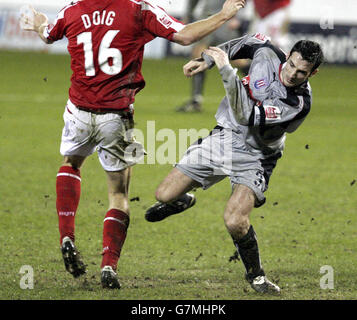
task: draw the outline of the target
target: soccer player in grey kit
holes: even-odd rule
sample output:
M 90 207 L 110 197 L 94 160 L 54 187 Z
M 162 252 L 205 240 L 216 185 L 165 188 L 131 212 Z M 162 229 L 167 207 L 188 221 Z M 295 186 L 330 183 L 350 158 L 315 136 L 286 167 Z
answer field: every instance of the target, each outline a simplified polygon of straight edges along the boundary
M 194 59 L 201 56 L 202 51 L 210 46 L 216 46 L 222 43 L 241 36 L 239 30 L 241 23 L 237 15 L 233 17 L 214 32 L 198 42 L 192 47 L 191 58 Z M 206 78 L 206 72 L 201 72 L 192 77 L 191 90 L 191 95 L 188 101 L 176 108 L 176 112 L 201 112 L 203 99 L 204 85 Z M 223 0 L 191 0 L 187 2 L 185 18 L 186 22 L 191 22 L 195 20 L 194 12 L 197 7 L 202 5 L 201 11 L 198 19 L 205 19 L 211 16 L 220 10 Z
M 264 193 L 267 189 L 269 180 L 278 159 L 282 156 L 286 135 L 295 131 L 307 116 L 311 106 L 311 89 L 307 79 L 315 74 L 323 60 L 323 53 L 318 43 L 307 40 L 301 40 L 294 45 L 287 57 L 283 51 L 272 45 L 268 38 L 260 34 L 232 40 L 217 47 L 211 47 L 204 51 L 202 58 L 192 60 L 184 66 L 184 74 L 189 77 L 216 65 L 222 78 L 226 94 L 220 104 L 216 115 L 217 125 L 208 137 L 199 140 L 188 148 L 183 157 L 158 187 L 155 194 L 158 202 L 148 209 L 145 216 L 149 222 L 159 221 L 171 215 L 184 211 L 195 204 L 195 197 L 188 192 L 194 188 L 200 187 L 206 189 L 228 176 L 232 186 L 232 193 L 224 211 L 224 221 L 227 229 L 246 269 L 246 279 L 255 291 L 267 293 L 280 293 L 280 288 L 266 278 L 265 273 L 261 265 L 256 234 L 249 220 L 252 209 L 263 205 L 265 201 Z M 230 65 L 229 60 L 242 59 L 252 59 L 249 75 L 241 79 L 236 75 L 237 70 Z

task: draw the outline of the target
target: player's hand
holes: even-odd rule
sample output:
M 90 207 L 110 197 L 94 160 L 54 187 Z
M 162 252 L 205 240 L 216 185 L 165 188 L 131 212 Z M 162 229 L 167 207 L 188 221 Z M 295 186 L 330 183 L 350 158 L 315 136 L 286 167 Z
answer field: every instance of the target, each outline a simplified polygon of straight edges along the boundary
M 200 59 L 195 59 L 188 62 L 188 63 L 184 65 L 183 70 L 185 76 L 187 77 L 191 77 L 195 75 L 200 72 L 205 71 L 208 67 L 207 63 L 204 60 Z
M 227 20 L 233 17 L 239 10 L 245 6 L 245 0 L 226 0 L 222 8 L 221 13 L 223 13 L 226 17 Z
M 210 47 L 202 52 L 206 53 L 205 54 L 213 58 L 218 69 L 220 69 L 226 65 L 230 64 L 229 59 L 227 53 L 217 47 Z
M 20 17 L 20 24 L 23 30 L 30 31 L 34 31 L 38 33 L 39 33 L 40 29 L 41 26 L 45 24 L 47 25 L 48 23 L 48 19 L 46 15 L 40 12 L 37 12 L 33 7 L 29 5 L 29 6 L 23 8 Z

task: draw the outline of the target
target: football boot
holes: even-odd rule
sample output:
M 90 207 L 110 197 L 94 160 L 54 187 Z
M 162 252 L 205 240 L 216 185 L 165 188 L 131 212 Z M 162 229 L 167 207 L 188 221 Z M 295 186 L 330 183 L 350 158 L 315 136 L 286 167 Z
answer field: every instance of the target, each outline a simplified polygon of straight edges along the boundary
M 195 204 L 196 200 L 194 194 L 186 193 L 178 199 L 170 203 L 166 203 L 158 202 L 156 203 L 147 210 L 145 215 L 145 219 L 150 222 L 155 222 L 160 221 L 172 215 L 177 214 L 191 207 Z
M 111 266 L 104 266 L 101 271 L 101 283 L 103 288 L 108 289 L 120 289 L 121 286 L 116 273 L 114 271 Z
M 76 278 L 86 273 L 86 266 L 83 262 L 79 253 L 71 239 L 68 237 L 64 237 L 62 241 L 62 245 L 61 250 L 66 270 Z

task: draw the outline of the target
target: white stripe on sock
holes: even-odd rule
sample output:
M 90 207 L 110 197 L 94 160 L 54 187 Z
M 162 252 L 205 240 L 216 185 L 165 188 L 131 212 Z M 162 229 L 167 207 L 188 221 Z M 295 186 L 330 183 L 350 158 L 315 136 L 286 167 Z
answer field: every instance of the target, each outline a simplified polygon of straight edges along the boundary
M 105 222 L 107 220 L 112 220 L 120 223 L 125 226 L 125 223 L 122 221 L 116 218 L 112 217 L 109 217 L 105 218 L 103 222 Z
M 59 173 L 58 172 L 57 177 L 60 176 L 68 176 L 79 180 L 80 182 L 81 180 L 82 179 L 78 176 L 73 174 L 67 173 Z

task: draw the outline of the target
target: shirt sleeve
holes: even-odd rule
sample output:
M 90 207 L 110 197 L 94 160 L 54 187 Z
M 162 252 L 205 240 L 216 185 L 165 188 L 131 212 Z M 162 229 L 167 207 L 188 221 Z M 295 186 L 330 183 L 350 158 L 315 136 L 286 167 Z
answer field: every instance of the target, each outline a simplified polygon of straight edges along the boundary
M 219 70 L 222 77 L 223 83 L 230 108 L 232 109 L 234 116 L 237 122 L 242 125 L 249 125 L 251 117 L 252 112 L 254 107 L 254 102 L 249 98 L 247 93 L 242 82 L 239 78 L 237 74 L 237 69 L 233 69 L 232 65 L 226 65 Z
M 61 39 L 65 36 L 65 19 L 64 14 L 67 8 L 68 7 L 65 7 L 58 13 L 55 20 L 53 24 L 49 24 L 44 30 L 43 36 L 48 40 L 51 42 L 54 42 Z
M 243 59 L 253 59 L 255 54 L 257 50 L 263 47 L 269 47 L 276 52 L 280 59 L 285 59 L 285 56 L 283 52 L 272 45 L 270 41 L 270 38 L 260 33 L 257 33 L 253 35 L 246 35 L 240 38 L 234 39 L 217 46 L 228 54 L 230 60 Z M 214 65 L 214 60 L 210 57 L 204 54 L 202 56 L 211 69 Z
M 172 40 L 173 35 L 181 30 L 185 27 L 182 23 L 171 16 L 163 9 L 156 4 L 153 0 L 148 0 L 140 2 L 142 14 L 144 28 L 155 37 L 160 37 L 165 38 L 168 40 Z

